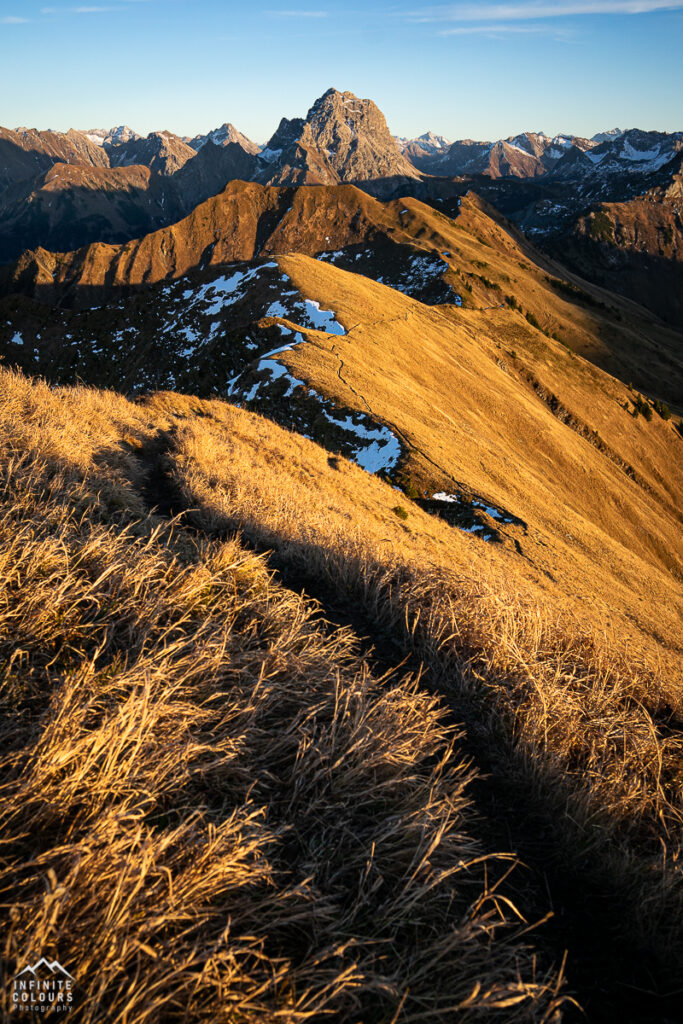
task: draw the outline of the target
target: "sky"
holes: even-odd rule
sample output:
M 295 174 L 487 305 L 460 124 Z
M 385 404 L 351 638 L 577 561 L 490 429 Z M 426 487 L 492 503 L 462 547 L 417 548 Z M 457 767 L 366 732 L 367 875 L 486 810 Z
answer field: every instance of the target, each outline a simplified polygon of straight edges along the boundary
M 256 142 L 266 142 L 282 117 L 303 116 L 316 98 L 331 86 L 376 101 L 394 134 L 413 137 L 429 129 L 454 139 L 492 140 L 528 130 L 589 136 L 614 127 L 683 131 L 683 0 L 533 0 L 434 4 L 417 2 L 296 0 L 98 0 L 88 3 L 0 0 L 0 124 L 63 130 L 128 125 L 141 134 L 164 129 L 191 137 L 230 121 Z

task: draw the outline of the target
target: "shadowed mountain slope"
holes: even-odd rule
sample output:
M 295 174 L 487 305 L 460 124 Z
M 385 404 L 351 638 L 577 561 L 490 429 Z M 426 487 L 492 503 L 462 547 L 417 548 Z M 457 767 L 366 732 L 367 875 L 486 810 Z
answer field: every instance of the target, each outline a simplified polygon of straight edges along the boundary
M 107 167 L 57 163 L 39 177 L 28 182 L 21 182 L 5 190 L 0 196 L 0 215 L 3 227 L 0 236 L 0 260 L 16 258 L 18 253 L 40 244 L 63 251 L 82 245 L 84 241 L 97 235 L 108 242 L 126 241 L 134 233 L 148 233 L 160 220 L 182 216 L 182 208 L 176 203 L 170 203 L 165 189 L 147 167 L 137 165 L 112 169 Z
M 655 185 L 643 194 L 626 202 L 603 203 L 578 219 L 571 232 L 556 248 L 571 266 L 584 276 L 625 295 L 636 296 L 641 303 L 682 330 L 683 322 L 683 155 L 679 155 L 667 169 L 666 182 Z
M 8 187 L 20 181 L 33 178 L 48 170 L 54 163 L 69 163 L 95 167 L 109 167 L 109 158 L 101 147 L 93 143 L 82 133 L 74 131 L 62 133 L 22 128 L 15 131 L 0 127 L 0 188 Z

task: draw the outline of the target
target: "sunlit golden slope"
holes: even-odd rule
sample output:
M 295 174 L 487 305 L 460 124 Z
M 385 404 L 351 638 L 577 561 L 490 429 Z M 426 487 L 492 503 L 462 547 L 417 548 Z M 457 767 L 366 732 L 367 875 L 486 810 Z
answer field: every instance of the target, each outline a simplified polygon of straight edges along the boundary
M 206 411 L 186 401 L 178 408 L 136 407 L 115 395 L 78 390 L 58 394 L 0 370 L 0 656 L 3 666 L 0 712 L 3 927 L 6 981 L 0 990 L 2 1019 L 15 1015 L 12 978 L 43 957 L 60 960 L 74 979 L 73 1017 L 85 1023 L 145 1024 L 150 1021 L 297 1024 L 322 1017 L 446 1021 L 456 1012 L 478 1022 L 504 1011 L 510 1021 L 546 1020 L 560 1004 L 561 973 L 537 962 L 511 903 L 496 894 L 512 864 L 472 834 L 476 828 L 466 791 L 473 774 L 442 704 L 403 673 L 373 673 L 354 631 L 330 626 L 311 602 L 275 581 L 265 562 L 233 538 L 209 539 L 150 514 L 145 493 L 156 470 L 145 444 L 177 419 Z
M 493 503 L 522 522 L 501 528 L 508 536 L 514 565 L 573 604 L 577 613 L 597 623 L 611 623 L 623 640 L 664 657 L 680 655 L 681 576 L 680 503 L 683 480 L 678 459 L 681 441 L 672 424 L 655 416 L 650 423 L 623 408 L 633 397 L 627 388 L 529 325 L 522 316 L 509 310 L 475 311 L 426 307 L 382 285 L 299 255 L 277 261 L 301 293 L 332 309 L 349 333 L 340 337 L 308 331 L 306 341 L 276 357 L 298 378 L 344 407 L 371 414 L 394 430 L 404 448 L 403 480 L 412 480 L 420 494 L 465 489 Z

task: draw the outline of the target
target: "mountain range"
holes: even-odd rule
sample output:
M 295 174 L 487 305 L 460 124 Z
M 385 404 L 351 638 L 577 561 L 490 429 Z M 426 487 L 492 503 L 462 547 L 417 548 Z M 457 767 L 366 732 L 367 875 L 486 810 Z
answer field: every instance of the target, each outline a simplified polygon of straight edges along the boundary
M 304 118 L 283 119 L 264 147 L 253 143 L 229 122 L 203 136 L 181 137 L 164 130 L 142 137 L 127 127 L 66 132 L 0 129 L 0 262 L 10 263 L 28 249 L 74 250 L 93 242 L 121 244 L 178 221 L 235 179 L 274 186 L 354 184 L 382 200 L 408 194 L 447 210 L 471 187 L 553 254 L 561 254 L 579 274 L 639 299 L 672 324 L 683 325 L 682 279 L 683 235 L 679 197 L 683 134 L 614 129 L 588 138 L 530 132 L 493 142 L 453 141 L 430 132 L 413 139 L 392 137 L 381 112 L 373 102 L 331 88 L 312 105 Z

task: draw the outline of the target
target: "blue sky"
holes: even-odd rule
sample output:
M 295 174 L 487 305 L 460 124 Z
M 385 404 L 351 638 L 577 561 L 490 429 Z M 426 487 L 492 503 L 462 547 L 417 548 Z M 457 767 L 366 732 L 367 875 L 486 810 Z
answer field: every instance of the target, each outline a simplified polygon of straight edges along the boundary
M 37 0 L 0 0 L 0 124 L 59 129 L 105 127 L 126 123 L 141 133 L 164 128 L 183 134 L 201 133 L 229 120 L 257 142 L 266 141 L 282 116 L 303 116 L 315 98 L 331 86 L 375 99 L 395 134 L 413 136 L 430 129 L 455 138 L 494 139 L 526 130 L 590 134 L 616 126 L 683 130 L 683 0 L 523 0 L 516 2 L 395 3 L 382 0 L 342 3 L 319 0 L 89 0 L 85 3 Z

